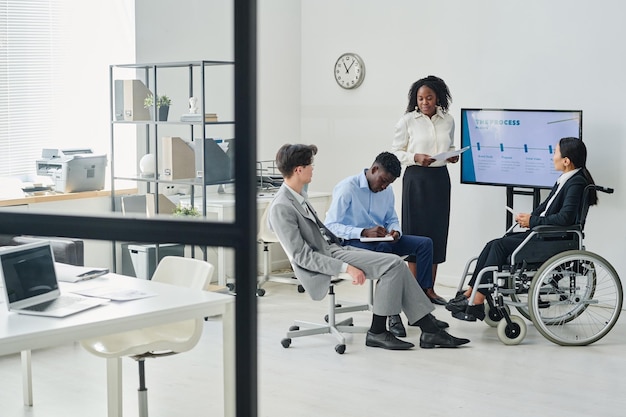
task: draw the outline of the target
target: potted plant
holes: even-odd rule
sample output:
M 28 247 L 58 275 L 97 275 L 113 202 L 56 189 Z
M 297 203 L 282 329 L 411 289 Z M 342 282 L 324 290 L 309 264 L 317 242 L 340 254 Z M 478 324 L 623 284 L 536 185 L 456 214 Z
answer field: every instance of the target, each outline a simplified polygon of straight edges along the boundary
M 157 97 L 157 112 L 158 116 L 157 120 L 162 121 L 167 121 L 169 111 L 169 107 L 171 104 L 171 99 L 166 95 L 162 95 Z M 144 108 L 153 109 L 154 105 L 154 95 L 150 93 L 144 100 Z
M 189 216 L 196 217 L 200 216 L 200 211 L 199 213 L 198 209 L 193 206 L 184 206 L 179 203 L 174 210 L 173 215 L 178 216 Z

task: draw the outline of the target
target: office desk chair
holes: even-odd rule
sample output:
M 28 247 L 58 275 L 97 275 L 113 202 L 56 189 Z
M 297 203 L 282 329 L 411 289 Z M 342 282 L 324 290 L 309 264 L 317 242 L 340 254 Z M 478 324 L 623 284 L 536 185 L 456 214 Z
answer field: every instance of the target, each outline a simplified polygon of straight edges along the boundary
M 145 377 L 144 362 L 146 358 L 154 358 L 176 354 L 190 350 L 197 344 L 201 336 L 204 320 L 200 318 L 135 330 L 81 341 L 81 345 L 88 351 L 93 354 L 107 359 L 107 366 L 111 365 L 110 361 L 115 361 L 124 356 L 128 356 L 138 361 L 140 386 L 138 391 L 139 401 L 139 417 L 148 417 L 147 400 L 147 389 L 145 385 Z M 168 256 L 163 258 L 157 266 L 151 281 L 160 282 L 200 290 L 206 289 L 210 282 L 214 269 L 213 265 L 203 260 L 173 256 Z M 109 390 L 119 390 L 118 381 L 108 381 Z
M 351 281 L 352 277 L 346 273 L 340 273 L 339 275 L 332 277 L 328 292 L 328 297 L 329 303 L 328 314 L 324 317 L 325 323 L 316 323 L 296 320 L 287 333 L 285 338 L 281 339 L 281 344 L 284 348 L 288 348 L 291 344 L 293 338 L 323 334 L 331 334 L 335 336 L 339 343 L 335 346 L 335 351 L 340 354 L 344 353 L 346 348 L 345 339 L 342 333 L 366 333 L 370 327 L 354 326 L 352 317 L 347 318 L 340 321 L 336 321 L 336 315 L 338 314 L 361 311 L 371 311 L 373 306 L 374 280 L 367 279 L 368 293 L 368 298 L 367 303 L 356 304 L 340 303 L 336 303 L 334 288 L 335 284 L 341 281 Z

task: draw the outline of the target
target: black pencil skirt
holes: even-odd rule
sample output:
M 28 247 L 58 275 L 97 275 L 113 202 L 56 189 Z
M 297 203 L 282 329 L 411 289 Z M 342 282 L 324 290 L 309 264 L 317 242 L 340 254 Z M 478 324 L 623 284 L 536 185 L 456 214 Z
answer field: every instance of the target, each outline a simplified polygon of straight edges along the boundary
M 445 263 L 446 258 L 447 242 L 449 226 L 450 206 L 450 197 L 451 187 L 449 174 L 446 166 L 440 167 L 423 167 L 415 165 L 406 168 L 403 178 L 402 203 L 402 234 L 407 234 L 430 237 L 433 242 L 433 264 Z

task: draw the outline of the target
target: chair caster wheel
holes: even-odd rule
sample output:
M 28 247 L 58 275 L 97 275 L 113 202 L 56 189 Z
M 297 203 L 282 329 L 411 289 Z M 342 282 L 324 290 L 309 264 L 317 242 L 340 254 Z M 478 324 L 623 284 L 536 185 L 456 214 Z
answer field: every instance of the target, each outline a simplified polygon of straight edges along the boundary
M 335 350 L 338 354 L 342 354 L 344 353 L 346 349 L 346 345 L 344 344 L 340 344 L 335 346 Z
M 256 292 L 257 296 L 261 297 L 265 295 L 266 291 L 266 290 L 262 288 L 258 288 Z
M 298 331 L 300 329 L 299 326 L 294 325 L 290 327 L 289 326 L 289 331 Z
M 289 338 L 285 338 L 281 340 L 281 344 L 284 348 L 288 348 L 289 347 L 291 343 L 291 339 Z
M 298 293 L 304 293 L 305 291 L 304 287 L 300 284 L 299 285 L 298 283 L 297 288 Z
M 235 284 L 231 283 L 227 283 L 226 286 L 227 287 L 230 292 L 231 290 L 231 292 L 235 290 Z
M 498 337 L 503 344 L 508 345 L 517 345 L 521 343 L 525 337 L 527 332 L 527 327 L 524 321 L 521 317 L 517 316 L 510 316 L 511 324 L 508 324 L 505 320 L 501 320 L 497 327 L 497 333 Z

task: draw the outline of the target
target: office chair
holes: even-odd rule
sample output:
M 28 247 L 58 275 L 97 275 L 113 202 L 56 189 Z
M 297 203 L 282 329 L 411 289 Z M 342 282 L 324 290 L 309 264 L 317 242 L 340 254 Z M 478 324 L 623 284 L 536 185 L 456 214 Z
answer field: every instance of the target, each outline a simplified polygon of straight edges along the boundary
M 146 358 L 155 358 L 172 355 L 190 350 L 198 343 L 203 329 L 203 318 L 174 323 L 170 323 L 138 330 L 130 331 L 81 341 L 81 345 L 92 354 L 112 360 L 116 360 L 123 356 L 128 356 L 136 360 L 138 364 L 140 386 L 138 391 L 139 403 L 139 417 L 148 417 L 147 400 L 147 389 L 145 385 L 145 377 L 144 362 Z M 202 290 L 209 285 L 214 269 L 213 265 L 203 260 L 173 256 L 168 256 L 163 258 L 157 266 L 152 281 Z M 117 389 L 117 381 L 108 381 L 109 389 Z
M 334 288 L 335 284 L 345 280 L 352 280 L 352 277 L 346 273 L 342 273 L 332 277 L 328 292 L 329 307 L 328 314 L 324 317 L 325 323 L 316 323 L 296 320 L 287 333 L 285 338 L 281 339 L 281 344 L 284 348 L 288 348 L 291 344 L 292 338 L 323 334 L 331 334 L 335 336 L 339 342 L 335 347 L 335 351 L 340 354 L 344 353 L 346 348 L 345 339 L 342 333 L 366 333 L 369 328 L 361 326 L 354 326 L 352 316 L 340 321 L 336 321 L 336 315 L 339 314 L 360 311 L 372 311 L 373 302 L 374 280 L 367 280 L 368 290 L 368 299 L 367 303 L 345 305 L 336 303 Z
M 292 273 L 288 274 L 291 276 L 272 275 L 270 272 L 271 264 L 270 249 L 270 245 L 280 242 L 274 233 L 269 227 L 267 220 L 268 212 L 270 205 L 265 208 L 259 223 L 259 230 L 257 236 L 257 242 L 263 246 L 263 275 L 258 277 L 257 292 L 257 296 L 263 296 L 266 290 L 261 287 L 268 281 L 299 285 L 298 286 L 298 292 L 303 293 L 304 289 L 300 284 L 296 277 Z

